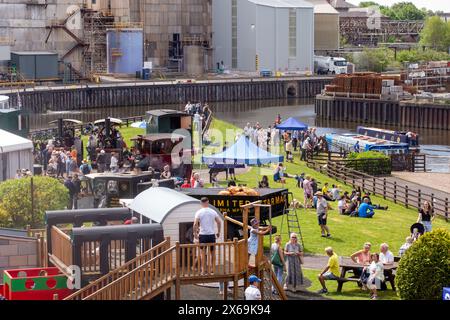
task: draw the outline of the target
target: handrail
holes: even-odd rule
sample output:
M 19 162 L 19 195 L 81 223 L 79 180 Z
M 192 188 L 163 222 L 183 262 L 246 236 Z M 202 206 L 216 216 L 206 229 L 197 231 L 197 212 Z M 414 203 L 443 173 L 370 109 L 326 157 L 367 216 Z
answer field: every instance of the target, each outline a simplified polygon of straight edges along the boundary
M 148 261 L 134 269 L 130 272 L 124 275 L 103 287 L 98 290 L 90 295 L 84 298 L 83 300 L 102 300 L 103 294 L 107 290 L 116 286 L 119 286 L 119 291 L 112 292 L 113 296 L 108 295 L 108 297 L 115 298 L 118 293 L 123 293 L 120 291 L 125 291 L 128 289 L 129 293 L 133 293 L 133 291 L 137 287 L 131 287 L 127 281 L 136 281 L 136 277 L 132 277 L 141 270 L 144 270 L 145 274 L 145 279 L 150 281 L 150 288 L 153 288 L 152 283 L 152 276 L 159 271 L 157 265 L 154 266 L 157 268 L 148 268 L 148 266 L 153 264 L 160 259 L 170 254 L 170 256 L 177 246 L 173 246 L 152 259 Z M 169 271 L 173 269 L 170 266 L 169 270 L 163 270 L 165 271 Z M 124 298 L 120 294 L 117 298 Z M 148 287 L 148 283 L 146 283 L 146 287 Z M 149 293 L 151 292 L 146 292 L 145 295 Z M 147 274 L 149 271 L 150 275 Z M 167 278 L 167 273 L 165 275 Z M 137 292 L 134 293 L 137 295 Z M 140 293 L 142 294 L 142 290 Z
M 52 246 L 52 252 L 48 254 L 55 257 L 66 266 L 72 265 L 72 245 L 70 237 L 62 231 L 55 226 L 51 227 L 52 238 L 51 236 Z
M 176 281 L 182 280 L 193 281 L 201 281 L 206 276 L 211 279 L 227 277 L 233 278 L 237 275 L 242 275 L 248 267 L 242 263 L 246 261 L 243 257 L 247 255 L 246 244 L 245 240 L 236 241 L 211 244 L 190 244 L 176 245 L 168 248 L 154 257 L 108 283 L 97 288 L 95 292 L 85 290 L 88 294 L 82 296 L 82 300 L 123 299 L 141 299 L 156 295 L 162 290 L 170 286 Z M 200 252 L 205 260 L 205 252 L 214 252 L 215 262 L 213 265 L 214 271 L 201 272 L 200 262 L 194 262 L 192 253 L 198 254 Z M 214 251 L 200 249 L 214 247 Z M 68 300 L 73 299 L 74 295 L 65 299 Z M 101 284 L 101 280 L 96 282 Z
M 129 272 L 137 267 L 147 260 L 148 258 L 152 259 L 154 254 L 161 249 L 166 249 L 170 243 L 170 238 L 166 237 L 166 239 L 162 242 L 128 262 L 96 280 L 88 285 L 82 288 L 73 294 L 65 298 L 64 300 L 81 300 L 96 291 L 103 287 L 108 283 L 117 279 L 125 272 Z

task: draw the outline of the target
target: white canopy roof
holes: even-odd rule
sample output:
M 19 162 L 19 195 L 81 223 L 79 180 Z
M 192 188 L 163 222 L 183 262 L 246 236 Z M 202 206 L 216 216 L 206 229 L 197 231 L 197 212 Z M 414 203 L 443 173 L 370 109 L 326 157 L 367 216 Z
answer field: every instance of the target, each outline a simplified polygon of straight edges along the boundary
M 0 153 L 7 153 L 22 150 L 33 149 L 33 143 L 32 141 L 6 131 L 0 129 Z
M 150 188 L 140 193 L 131 203 L 127 204 L 128 208 L 148 218 L 157 223 L 163 223 L 166 217 L 174 210 L 183 205 L 190 204 L 198 204 L 200 210 L 200 200 L 196 199 L 185 194 L 168 188 Z M 211 206 L 210 207 L 220 213 L 215 207 Z M 196 212 L 192 212 L 193 219 Z M 126 204 L 127 200 L 122 202 Z

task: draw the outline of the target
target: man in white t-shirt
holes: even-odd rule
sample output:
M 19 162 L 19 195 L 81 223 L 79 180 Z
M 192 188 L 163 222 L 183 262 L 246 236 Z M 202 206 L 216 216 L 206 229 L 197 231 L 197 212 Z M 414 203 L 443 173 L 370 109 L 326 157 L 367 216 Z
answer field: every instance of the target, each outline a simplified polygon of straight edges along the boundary
M 379 259 L 380 257 L 380 262 L 384 264 L 393 264 L 394 262 L 394 256 L 390 250 L 388 244 L 384 243 L 380 245 L 380 254 Z
M 384 243 L 380 245 L 380 249 L 379 260 L 383 265 L 393 265 L 394 263 L 394 256 L 390 250 L 388 244 Z M 393 271 L 393 270 L 389 268 L 384 270 L 384 274 L 385 280 L 390 282 L 392 286 L 392 288 L 395 292 L 395 285 Z M 381 289 L 384 290 L 386 289 L 386 282 L 381 283 Z
M 255 275 L 251 275 L 248 280 L 250 285 L 246 288 L 245 293 L 245 300 L 250 300 L 248 301 L 255 300 L 261 300 L 261 293 L 259 287 L 258 289 L 259 283 L 262 281 Z
M 194 226 L 194 234 L 197 235 L 198 233 L 199 244 L 206 244 L 215 243 L 220 236 L 221 224 L 221 220 L 219 216 L 216 211 L 209 207 L 209 202 L 208 198 L 204 197 L 201 200 L 201 208 L 195 213 Z M 215 254 L 213 254 L 213 247 L 211 247 L 211 251 L 207 250 L 207 261 L 201 261 L 202 269 L 202 273 L 205 273 L 206 263 L 209 267 L 209 273 L 213 272 L 215 261 Z M 200 258 L 203 260 L 204 255 L 202 251 Z M 204 247 L 200 249 L 203 251 L 206 248 Z M 217 232 L 216 229 L 216 224 L 217 226 Z

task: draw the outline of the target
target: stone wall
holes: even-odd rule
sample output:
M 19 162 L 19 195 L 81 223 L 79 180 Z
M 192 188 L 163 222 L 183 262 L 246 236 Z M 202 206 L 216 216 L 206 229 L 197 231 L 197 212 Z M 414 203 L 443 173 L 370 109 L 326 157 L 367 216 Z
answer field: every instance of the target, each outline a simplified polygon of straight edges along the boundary
M 0 236 L 0 283 L 4 282 L 3 281 L 3 270 L 11 269 L 26 268 L 33 268 L 38 266 L 38 249 L 37 240 L 32 238 L 26 238 L 12 237 Z

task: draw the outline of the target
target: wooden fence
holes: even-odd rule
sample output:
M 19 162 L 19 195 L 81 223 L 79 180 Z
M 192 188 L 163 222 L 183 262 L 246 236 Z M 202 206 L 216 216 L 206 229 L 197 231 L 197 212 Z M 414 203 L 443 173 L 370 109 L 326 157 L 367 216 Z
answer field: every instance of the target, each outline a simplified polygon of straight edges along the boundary
M 380 178 L 357 171 L 335 162 L 329 161 L 326 166 L 316 165 L 313 167 L 321 172 L 326 174 L 332 178 L 341 181 L 345 184 L 351 185 L 355 188 L 359 187 L 364 191 L 368 191 L 375 195 L 379 195 L 386 199 L 392 200 L 395 203 L 403 204 L 407 208 L 420 208 L 425 200 L 429 201 L 434 208 L 436 214 L 443 217 L 448 223 L 449 213 L 449 199 L 447 198 L 443 199 L 435 196 L 433 193 L 429 194 L 422 192 L 420 189 L 416 190 L 410 188 L 406 185 L 399 185 L 395 182 L 388 181 L 386 178 Z

